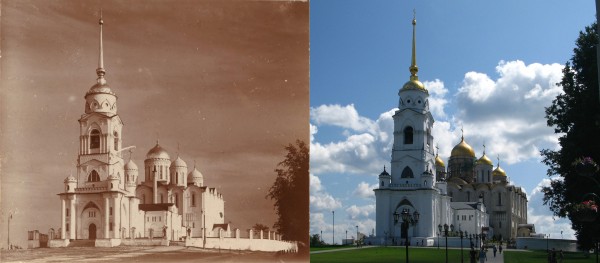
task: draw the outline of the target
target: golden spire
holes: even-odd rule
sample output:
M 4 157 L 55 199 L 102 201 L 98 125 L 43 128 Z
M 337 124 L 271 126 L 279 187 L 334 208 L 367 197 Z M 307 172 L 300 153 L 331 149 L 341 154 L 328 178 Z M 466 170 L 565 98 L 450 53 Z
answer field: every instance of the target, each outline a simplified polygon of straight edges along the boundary
M 411 65 L 409 68 L 411 75 L 410 80 L 418 80 L 418 76 L 417 75 L 418 71 L 418 67 L 416 63 L 416 10 L 413 10 L 413 18 L 412 22 L 413 28 L 412 51 L 412 54 Z
M 99 35 L 99 56 L 98 67 L 96 71 L 98 78 L 97 80 L 99 84 L 105 84 L 107 80 L 103 79 L 106 72 L 104 68 L 103 59 L 103 45 L 102 30 L 103 24 L 102 13 L 102 9 L 100 9 L 100 15 L 99 24 L 100 28 Z

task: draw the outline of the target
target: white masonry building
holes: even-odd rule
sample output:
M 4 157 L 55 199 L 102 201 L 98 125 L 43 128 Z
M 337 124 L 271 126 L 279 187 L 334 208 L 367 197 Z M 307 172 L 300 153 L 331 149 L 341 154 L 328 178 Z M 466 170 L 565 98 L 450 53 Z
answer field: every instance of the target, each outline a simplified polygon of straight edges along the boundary
M 368 241 L 377 244 L 403 244 L 407 238 L 411 245 L 434 246 L 443 235 L 443 226 L 447 224 L 451 236 L 457 236 L 460 231 L 467 234 L 484 234 L 489 238 L 493 237 L 506 240 L 516 237 L 518 224 L 526 224 L 527 199 L 521 188 L 509 185 L 505 173 L 499 166 L 493 171 L 493 164 L 484 152 L 482 157 L 477 159 L 471 147 L 463 140 L 453 148 L 449 161 L 450 166 L 447 172 L 444 162 L 435 152 L 434 139 L 431 133 L 435 121 L 429 109 L 429 97 L 428 90 L 419 80 L 417 74 L 415 32 L 416 22 L 413 18 L 412 59 L 410 69 L 410 80 L 398 91 L 399 99 L 398 109 L 394 115 L 394 137 L 389 174 L 386 169 L 380 174 L 378 186 L 375 190 L 376 202 L 376 236 Z M 411 216 L 412 220 L 407 229 L 402 227 L 402 212 Z
M 84 112 L 79 120 L 79 150 L 76 176 L 71 175 L 64 180 L 64 192 L 59 194 L 61 201 L 61 221 L 60 236 L 64 239 L 76 240 L 80 239 L 97 240 L 96 245 L 105 246 L 115 245 L 115 239 L 144 238 L 158 238 L 177 241 L 186 236 L 193 237 L 231 236 L 230 226 L 224 222 L 224 198 L 216 189 L 205 186 L 203 182 L 203 176 L 194 166 L 188 174 L 188 165 L 178 156 L 172 160 L 169 154 L 158 143 L 148 152 L 141 171 L 132 160 L 126 161 L 123 157 L 123 152 L 132 147 L 123 148 L 124 125 L 117 112 L 117 95 L 112 91 L 104 77 L 106 72 L 103 63 L 102 28 L 103 22 L 100 18 L 100 52 L 96 83 L 86 92 Z

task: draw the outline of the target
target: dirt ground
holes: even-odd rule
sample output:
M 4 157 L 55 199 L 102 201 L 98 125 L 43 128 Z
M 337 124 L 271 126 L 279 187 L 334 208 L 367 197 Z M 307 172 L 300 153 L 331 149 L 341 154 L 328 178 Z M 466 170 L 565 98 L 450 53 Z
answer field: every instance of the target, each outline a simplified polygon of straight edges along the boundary
M 303 260 L 294 254 L 282 254 L 262 252 L 218 250 L 207 250 L 196 248 L 174 247 L 132 247 L 121 246 L 110 248 L 83 247 L 65 248 L 44 248 L 20 250 L 4 250 L 0 251 L 0 262 L 98 262 L 102 261 L 111 262 L 308 262 L 308 258 Z

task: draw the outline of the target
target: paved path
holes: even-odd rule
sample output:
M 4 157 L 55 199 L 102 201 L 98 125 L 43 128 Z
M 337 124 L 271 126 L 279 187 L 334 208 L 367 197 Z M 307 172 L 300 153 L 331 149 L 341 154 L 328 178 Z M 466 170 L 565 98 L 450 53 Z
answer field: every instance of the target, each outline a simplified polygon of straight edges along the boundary
M 501 253 L 497 252 L 496 257 L 494 257 L 492 249 L 488 249 L 487 255 L 488 261 L 487 259 L 486 263 L 503 263 L 504 261 L 504 254 L 499 254 Z
M 351 247 L 345 248 L 333 249 L 323 250 L 315 251 L 311 251 L 310 254 L 328 253 L 329 252 L 337 252 L 341 251 L 350 250 L 361 249 L 375 247 L 373 246 L 364 246 L 359 248 L 355 247 Z

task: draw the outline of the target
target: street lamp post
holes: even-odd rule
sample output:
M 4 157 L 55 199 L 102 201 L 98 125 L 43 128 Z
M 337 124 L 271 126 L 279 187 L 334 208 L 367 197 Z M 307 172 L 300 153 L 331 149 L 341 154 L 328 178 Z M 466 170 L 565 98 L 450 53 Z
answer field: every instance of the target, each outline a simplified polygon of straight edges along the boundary
M 438 225 L 438 229 L 437 236 L 438 240 L 437 245 L 439 250 L 439 242 L 440 242 L 439 238 L 441 234 L 441 228 L 442 228 L 441 224 Z
M 356 240 L 357 248 L 359 245 L 358 241 L 359 237 L 358 238 L 359 234 L 358 225 L 356 225 L 356 234 L 357 232 L 356 236 Z
M 333 218 L 332 216 L 333 228 L 332 243 L 332 245 L 335 245 L 335 211 L 332 211 L 332 214 Z
M 465 262 L 464 261 L 463 252 L 463 231 L 461 230 L 459 230 L 460 237 L 461 243 L 461 263 Z
M 401 214 L 403 222 L 402 221 L 403 233 L 405 234 L 406 256 L 406 263 L 410 262 L 409 261 L 409 255 L 408 248 L 409 244 L 408 235 L 408 229 L 410 225 L 414 225 L 413 226 L 417 224 L 419 220 L 420 214 L 416 211 L 411 215 L 408 209 L 403 209 L 402 213 Z M 395 217 L 396 217 L 397 211 L 394 216 Z
M 394 228 L 392 232 L 392 240 L 394 241 L 394 238 L 393 237 L 395 233 L 395 225 L 398 223 L 400 215 L 396 210 L 393 215 L 394 221 Z M 402 225 L 402 231 L 404 231 L 403 226 L 405 225 Z M 392 245 L 395 245 L 393 244 L 394 242 L 393 243 L 392 241 Z
M 448 230 L 449 226 L 446 224 L 444 224 L 443 229 L 444 227 L 445 240 L 446 254 L 445 252 L 446 259 L 446 263 L 448 263 L 448 248 L 447 244 Z
M 8 222 L 8 229 L 7 236 L 8 238 L 7 249 L 10 249 L 10 222 L 12 218 L 13 214 L 12 212 L 9 213 Z
M 347 243 L 348 238 L 347 240 L 347 238 L 348 230 L 346 230 L 345 233 L 346 233 L 345 238 Z M 347 244 L 346 243 L 346 245 L 347 245 Z

